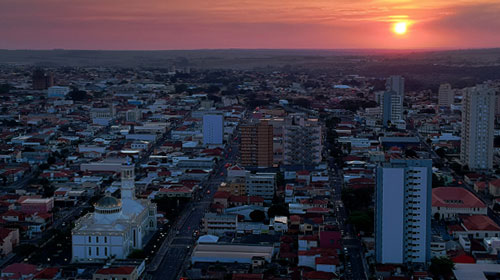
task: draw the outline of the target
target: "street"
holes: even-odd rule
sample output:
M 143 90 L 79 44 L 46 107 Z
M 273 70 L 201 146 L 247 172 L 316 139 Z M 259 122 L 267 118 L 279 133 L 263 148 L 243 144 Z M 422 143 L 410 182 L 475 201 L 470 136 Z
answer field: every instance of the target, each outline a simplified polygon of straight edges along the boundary
M 205 213 L 212 202 L 213 196 L 221 182 L 226 178 L 219 174 L 227 172 L 224 166 L 227 162 L 232 162 L 236 155 L 237 148 L 231 145 L 230 152 L 227 152 L 228 157 L 220 160 L 211 176 L 202 186 L 200 191 L 201 198 L 200 202 L 195 199 L 186 205 L 185 209 L 178 218 L 176 223 L 171 228 L 169 232 L 169 236 L 164 240 L 158 252 L 148 266 L 147 270 L 149 275 L 154 279 L 176 279 L 181 272 L 194 246 L 194 241 L 193 234 L 196 230 L 200 230 L 200 223 Z M 209 195 L 206 191 L 210 191 Z

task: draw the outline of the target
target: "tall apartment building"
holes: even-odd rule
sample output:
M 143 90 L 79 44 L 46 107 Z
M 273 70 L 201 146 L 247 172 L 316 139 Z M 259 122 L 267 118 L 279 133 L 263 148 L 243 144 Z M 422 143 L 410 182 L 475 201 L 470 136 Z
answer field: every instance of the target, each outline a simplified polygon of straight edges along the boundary
M 403 119 L 403 96 L 398 94 L 393 91 L 386 91 L 380 100 L 381 104 L 380 105 L 382 113 L 382 120 L 383 126 L 387 127 L 389 122 L 394 123 L 398 121 Z
M 240 125 L 241 137 L 240 151 L 241 157 L 241 163 L 243 166 L 260 167 L 271 167 L 273 164 L 273 126 L 263 119 L 262 121 Z
M 221 145 L 223 142 L 224 125 L 223 114 L 203 114 L 203 145 Z
M 439 88 L 438 95 L 438 106 L 441 107 L 450 107 L 454 102 L 454 93 L 455 93 L 450 84 L 446 83 L 447 84 L 441 84 Z
M 432 161 L 420 159 L 393 159 L 389 162 L 382 163 L 377 169 L 377 175 L 375 233 L 376 257 L 377 263 L 405 264 L 412 263 L 425 263 L 430 261 L 431 223 L 431 213 Z
M 493 165 L 493 144 L 494 134 L 495 100 L 495 90 L 487 85 L 479 85 L 474 87 L 466 89 L 463 96 L 462 113 L 461 151 L 460 158 L 462 163 L 472 169 L 492 169 Z
M 391 76 L 387 79 L 386 84 L 386 90 L 395 92 L 397 95 L 404 96 L 404 78 L 401 76 Z
M 322 149 L 322 129 L 321 125 L 317 119 L 311 119 L 307 118 L 302 114 L 293 114 L 286 118 L 283 133 L 283 148 L 284 146 L 283 155 L 283 160 L 285 165 L 299 165 L 303 164 L 306 165 L 317 164 L 322 161 L 322 157 L 321 153 Z
M 267 119 L 267 121 L 273 128 L 273 163 L 276 165 L 283 163 L 284 159 L 284 131 L 285 119 L 283 118 L 273 118 L 271 119 Z
M 35 90 L 43 90 L 48 88 L 54 86 L 54 77 L 53 73 L 46 73 L 41 69 L 37 69 L 33 71 L 32 78 L 32 88 Z

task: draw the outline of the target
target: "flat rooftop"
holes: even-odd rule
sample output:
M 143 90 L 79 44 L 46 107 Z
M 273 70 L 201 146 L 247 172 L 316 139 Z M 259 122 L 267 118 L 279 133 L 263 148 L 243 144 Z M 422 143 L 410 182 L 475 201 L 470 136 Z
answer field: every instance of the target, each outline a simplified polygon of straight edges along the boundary
M 454 274 L 457 280 L 488 280 L 484 273 L 500 273 L 500 264 L 461 264 L 457 263 L 455 266 Z

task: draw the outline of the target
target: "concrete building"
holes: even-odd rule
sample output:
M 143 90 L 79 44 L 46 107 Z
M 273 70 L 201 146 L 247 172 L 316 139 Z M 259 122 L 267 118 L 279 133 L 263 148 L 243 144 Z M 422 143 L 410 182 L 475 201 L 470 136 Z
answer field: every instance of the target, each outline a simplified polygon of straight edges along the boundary
M 0 227 L 0 256 L 5 256 L 10 254 L 13 250 L 19 243 L 19 229 L 17 228 L 6 228 L 2 227 L 1 229 Z
M 63 98 L 72 90 L 68 87 L 60 86 L 51 86 L 53 87 L 49 87 L 47 91 L 48 95 L 47 94 L 48 98 Z
M 53 86 L 54 84 L 54 77 L 53 73 L 45 73 L 45 71 L 41 69 L 36 69 L 33 71 L 32 78 L 32 88 L 35 90 L 43 90 Z
M 201 243 L 196 245 L 191 256 L 191 263 L 193 264 L 198 262 L 219 263 L 243 263 L 252 264 L 256 258 L 261 258 L 267 262 L 271 262 L 274 252 L 274 247 L 265 245 L 243 244 L 227 244 L 219 243 L 213 244 Z
M 208 234 L 213 235 L 219 236 L 223 235 L 227 232 L 232 233 L 236 232 L 238 224 L 238 215 L 228 214 L 221 214 L 207 212 L 202 220 L 204 232 Z
M 20 201 L 19 202 L 21 206 L 21 211 L 28 214 L 40 213 L 49 213 L 54 207 L 54 198 L 52 197 L 50 198 L 30 198 L 24 199 Z
M 467 165 L 470 169 L 481 170 L 488 170 L 493 168 L 493 156 L 494 152 L 493 148 L 494 130 L 495 96 L 495 90 L 485 85 L 478 85 L 478 86 L 466 89 L 463 96 L 462 117 L 461 151 L 460 158 L 462 164 Z
M 76 221 L 75 226 L 72 231 L 72 262 L 98 262 L 103 261 L 113 256 L 118 259 L 123 259 L 127 257 L 133 249 L 142 249 L 155 231 L 157 227 L 156 212 L 156 204 L 152 203 L 147 199 L 135 199 L 134 168 L 134 164 L 127 163 L 122 166 L 121 175 L 121 199 L 115 198 L 108 194 L 95 204 L 95 212 L 87 214 Z
M 455 93 L 450 84 L 446 83 L 447 84 L 441 84 L 439 88 L 438 95 L 438 106 L 441 107 L 445 107 L 449 108 L 454 102 L 454 93 Z
M 142 119 L 142 113 L 140 109 L 136 108 L 133 109 L 127 110 L 125 114 L 126 116 L 126 121 L 129 122 L 136 122 Z
M 322 161 L 322 128 L 318 120 L 319 119 L 310 119 L 301 114 L 292 114 L 286 120 L 283 133 L 284 137 L 284 164 L 289 165 L 298 165 L 302 164 L 306 165 L 317 164 Z
M 382 122 L 384 127 L 389 127 L 389 120 L 393 124 L 403 119 L 403 95 L 400 95 L 393 91 L 385 91 L 381 100 L 381 105 L 380 105 L 382 113 Z
M 115 108 L 112 104 L 111 107 L 97 108 L 92 108 L 90 111 L 93 125 L 94 124 L 106 126 L 109 125 L 114 118 L 116 113 Z
M 386 91 L 392 91 L 401 96 L 404 97 L 404 78 L 401 76 L 393 75 L 395 76 L 390 76 L 386 81 Z
M 204 114 L 203 117 L 203 145 L 222 145 L 223 141 L 224 122 L 222 114 Z
M 431 223 L 431 196 L 432 174 L 432 160 L 393 159 L 389 162 L 382 163 L 377 169 L 376 210 L 376 228 L 375 232 L 376 248 L 376 259 L 378 263 L 404 264 L 411 263 L 425 263 L 430 261 Z
M 273 126 L 267 123 L 267 121 L 259 121 L 261 122 L 244 124 L 240 126 L 241 136 L 240 152 L 241 158 L 241 163 L 243 166 L 260 167 L 271 167 L 273 164 Z
M 248 196 L 258 196 L 264 198 L 266 202 L 272 201 L 276 190 L 276 173 L 261 173 L 251 174 L 248 172 L 246 179 L 246 191 Z

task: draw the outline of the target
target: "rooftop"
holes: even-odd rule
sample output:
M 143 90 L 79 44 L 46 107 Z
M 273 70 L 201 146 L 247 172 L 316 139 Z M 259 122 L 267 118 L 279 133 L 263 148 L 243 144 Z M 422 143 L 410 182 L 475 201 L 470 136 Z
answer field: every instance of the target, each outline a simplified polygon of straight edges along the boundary
M 435 207 L 465 208 L 485 208 L 486 206 L 481 200 L 472 193 L 464 188 L 458 187 L 440 187 L 432 189 L 432 206 Z

